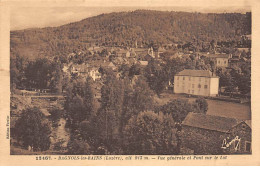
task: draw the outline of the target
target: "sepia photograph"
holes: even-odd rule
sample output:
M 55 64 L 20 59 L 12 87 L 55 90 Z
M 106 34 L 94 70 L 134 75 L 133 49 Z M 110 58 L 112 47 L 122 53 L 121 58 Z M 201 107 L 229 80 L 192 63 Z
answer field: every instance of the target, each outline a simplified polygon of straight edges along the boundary
M 10 155 L 197 155 L 252 155 L 251 92 L 251 62 L 252 12 L 250 7 L 204 7 L 199 8 L 184 6 L 132 7 L 89 7 L 85 6 L 59 7 L 32 7 L 21 6 L 10 9 Z

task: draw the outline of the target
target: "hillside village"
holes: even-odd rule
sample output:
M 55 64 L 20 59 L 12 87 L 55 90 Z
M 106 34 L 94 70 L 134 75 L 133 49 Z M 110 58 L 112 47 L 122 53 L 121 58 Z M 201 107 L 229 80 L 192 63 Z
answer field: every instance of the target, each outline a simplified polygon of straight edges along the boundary
M 99 43 L 86 43 L 84 47 L 75 48 L 72 52 L 47 58 L 42 57 L 32 60 L 16 55 L 18 49 L 16 49 L 11 59 L 11 154 L 152 154 L 248 154 L 252 153 L 251 142 L 251 112 L 250 108 L 251 98 L 251 35 L 243 34 L 235 41 L 219 41 L 211 40 L 204 43 L 202 49 L 192 42 L 159 43 L 153 42 L 147 45 L 134 41 L 129 45 L 103 45 Z M 22 131 L 28 130 L 20 119 L 39 119 L 44 124 L 38 124 L 28 121 L 33 127 L 46 128 L 45 134 L 40 134 L 43 140 L 50 140 L 44 142 L 38 141 L 36 145 L 35 139 L 27 138 Z M 39 133 L 35 133 L 35 137 L 39 137 Z M 32 118 L 30 112 L 35 112 Z

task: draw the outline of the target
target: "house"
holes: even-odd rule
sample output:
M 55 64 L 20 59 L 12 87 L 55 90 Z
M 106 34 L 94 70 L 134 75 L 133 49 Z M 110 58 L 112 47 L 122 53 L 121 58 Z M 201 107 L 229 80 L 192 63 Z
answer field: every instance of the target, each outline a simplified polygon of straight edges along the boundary
M 116 69 L 116 66 L 111 62 L 105 62 L 101 64 L 101 67 L 106 68 L 108 68 L 114 70 Z
M 141 65 L 141 66 L 145 66 L 144 67 L 148 65 L 148 61 L 138 61 L 137 63 Z
M 135 48 L 134 50 L 136 54 L 136 56 L 141 57 L 146 55 L 147 53 L 147 49 L 145 48 Z
M 165 52 L 167 51 L 163 48 L 161 47 L 160 47 L 156 50 L 155 51 L 155 56 L 156 58 L 160 58 L 160 55 Z
M 233 58 L 229 60 L 230 64 L 229 62 L 229 67 L 231 68 L 240 66 L 241 64 L 241 63 L 240 59 L 237 58 Z
M 223 117 L 210 115 L 199 113 L 194 113 L 190 112 L 186 117 L 182 123 L 182 147 L 192 150 L 196 154 L 247 154 L 251 153 L 251 121 L 247 120 L 243 121 L 232 118 Z
M 194 95 L 209 96 L 214 96 L 218 95 L 219 85 L 219 77 L 218 77 L 211 72 L 207 70 L 195 70 L 185 69 L 174 76 L 174 93 L 182 93 Z
M 208 57 L 213 58 L 215 61 L 216 67 L 228 67 L 229 65 L 229 59 L 233 57 L 232 56 L 231 54 L 209 54 Z
M 155 58 L 154 53 L 153 47 L 149 47 L 151 48 L 148 48 L 147 54 L 151 56 L 153 58 Z
M 120 50 L 116 52 L 118 57 L 130 57 L 130 52 L 129 51 L 124 49 L 120 49 Z
M 244 52 L 242 51 L 249 52 L 250 50 L 250 48 L 237 48 L 239 52 Z
M 70 66 L 70 71 L 72 74 L 83 75 L 83 76 L 87 74 L 88 73 L 88 69 L 89 65 L 87 64 L 74 64 Z
M 101 74 L 98 69 L 99 68 L 92 68 L 93 69 L 90 69 L 88 74 L 95 82 L 97 79 L 101 79 Z

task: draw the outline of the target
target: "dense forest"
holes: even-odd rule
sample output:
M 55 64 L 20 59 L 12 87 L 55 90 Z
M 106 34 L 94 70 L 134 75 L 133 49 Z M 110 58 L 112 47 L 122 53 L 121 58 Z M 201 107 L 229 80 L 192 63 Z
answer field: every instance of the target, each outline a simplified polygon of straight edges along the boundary
M 242 35 L 251 34 L 251 13 L 242 14 L 240 13 L 221 13 L 223 14 L 202 13 L 174 12 L 143 10 L 138 10 L 131 12 L 120 12 L 100 15 L 88 18 L 78 22 L 72 23 L 58 27 L 53 27 L 15 31 L 11 31 L 11 56 L 16 56 L 27 57 L 31 59 L 43 56 L 47 56 L 51 57 L 59 55 L 66 55 L 78 49 L 83 50 L 90 46 L 96 45 L 103 46 L 115 46 L 130 47 L 136 45 L 146 47 L 153 43 L 160 45 L 171 43 L 179 44 L 192 43 L 197 46 L 201 46 L 205 43 L 211 42 L 213 40 L 218 42 L 237 41 Z

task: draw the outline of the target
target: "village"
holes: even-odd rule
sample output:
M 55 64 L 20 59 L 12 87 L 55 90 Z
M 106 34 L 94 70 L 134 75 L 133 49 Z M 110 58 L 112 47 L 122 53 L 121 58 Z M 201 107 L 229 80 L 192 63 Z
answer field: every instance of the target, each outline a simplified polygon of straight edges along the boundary
M 128 154 L 147 155 L 211 155 L 252 154 L 251 139 L 252 130 L 251 125 L 251 34 L 244 34 L 236 41 L 208 41 L 199 46 L 196 42 L 156 43 L 155 41 L 145 45 L 135 40 L 129 45 L 105 45 L 97 42 L 93 43 L 86 43 L 66 54 L 27 60 L 18 56 L 11 61 L 11 123 L 10 127 L 11 143 L 11 154 L 15 155 L 26 154 L 62 154 L 77 155 L 81 154 L 108 155 Z M 29 138 L 28 133 L 34 133 Z
M 184 152 L 188 150 L 187 154 L 194 153 L 207 153 L 210 149 L 212 153 L 218 150 L 221 145 L 223 149 L 230 148 L 227 140 L 225 145 L 221 142 L 227 137 L 236 138 L 231 147 L 233 153 L 251 153 L 251 121 L 250 108 L 244 105 L 239 105 L 243 101 L 248 102 L 248 95 L 243 95 L 236 93 L 237 97 L 232 98 L 225 92 L 225 88 L 219 88 L 219 78 L 215 73 L 208 70 L 196 70 L 186 69 L 174 75 L 174 84 L 169 80 L 160 98 L 157 97 L 157 104 L 164 104 L 168 102 L 173 98 L 185 98 L 194 99 L 194 97 L 202 96 L 208 99 L 209 106 L 208 113 L 201 115 L 190 112 L 182 123 L 183 127 L 182 144 L 185 148 Z M 152 48 L 133 48 L 125 49 L 113 47 L 95 47 L 88 48 L 88 52 L 93 56 L 81 64 L 75 63 L 75 59 L 82 55 L 84 56 L 84 50 L 77 53 L 72 53 L 67 56 L 70 61 L 62 66 L 63 76 L 84 78 L 91 77 L 94 85 L 94 95 L 98 105 L 101 98 L 101 89 L 103 85 L 103 81 L 101 69 L 109 70 L 113 71 L 118 79 L 124 78 L 123 73 L 119 68 L 126 65 L 130 67 L 137 64 L 141 69 L 145 69 L 149 61 L 156 60 L 160 64 L 165 64 L 165 60 L 160 57 L 168 50 L 160 47 L 156 51 Z M 242 57 L 240 51 L 235 57 L 230 54 L 216 53 L 212 54 L 208 53 L 194 53 L 191 51 L 184 53 L 177 51 L 171 58 L 182 58 L 194 56 L 194 61 L 200 61 L 202 56 L 214 60 L 216 67 L 228 69 L 240 64 L 250 62 L 250 57 Z M 48 95 L 54 95 L 45 90 L 37 92 L 21 90 L 23 96 L 31 96 L 32 103 L 34 98 L 33 95 L 37 95 L 48 98 Z M 133 85 L 140 75 L 135 73 L 130 81 Z M 242 107 L 235 110 L 225 109 L 228 105 Z M 200 144 L 204 141 L 199 138 L 205 135 L 208 137 L 207 144 Z M 46 109 L 42 109 L 46 116 L 51 116 Z M 68 141 L 68 137 L 60 136 L 60 139 L 64 139 Z M 57 101 L 58 95 L 53 99 Z M 101 53 L 107 53 L 101 57 Z M 62 130 L 65 130 L 64 125 Z M 218 139 L 218 144 L 215 143 Z M 237 130 L 242 128 L 244 130 Z

